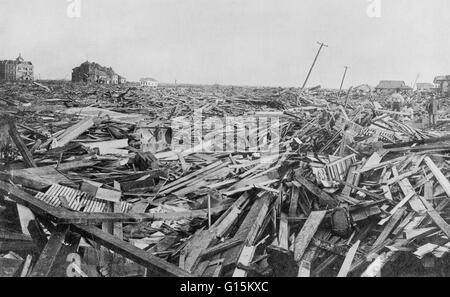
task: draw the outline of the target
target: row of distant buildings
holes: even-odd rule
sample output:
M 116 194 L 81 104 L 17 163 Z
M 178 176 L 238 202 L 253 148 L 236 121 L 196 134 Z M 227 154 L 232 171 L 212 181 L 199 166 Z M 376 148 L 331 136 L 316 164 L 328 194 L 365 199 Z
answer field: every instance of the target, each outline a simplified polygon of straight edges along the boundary
M 87 61 L 72 70 L 72 82 L 86 82 L 104 84 L 125 84 L 127 81 L 125 77 L 118 74 L 110 67 L 104 67 L 97 63 Z M 0 61 L 0 80 L 13 81 L 34 81 L 34 67 L 32 62 L 24 60 L 19 53 L 19 57 L 14 60 L 6 60 Z M 152 87 L 154 88 L 158 86 L 158 81 L 152 78 L 142 78 L 140 81 L 141 86 Z
M 416 83 L 416 90 L 424 92 L 434 92 L 438 93 L 442 95 L 450 95 L 450 74 L 445 76 L 438 76 L 435 78 L 433 83 Z M 404 81 L 383 80 L 375 87 L 375 91 L 381 93 L 392 93 L 396 92 L 409 91 L 413 90 L 413 88 L 406 85 Z
M 110 67 L 104 67 L 97 63 L 86 61 L 79 66 L 72 69 L 72 82 L 87 82 L 103 84 L 124 84 L 127 82 L 126 78 L 118 74 Z M 14 60 L 6 60 L 0 61 L 0 80 L 15 81 L 30 81 L 34 80 L 34 67 L 32 62 L 23 60 L 21 54 Z M 450 75 L 438 76 L 434 79 L 434 84 L 428 83 L 417 83 L 416 86 L 418 91 L 427 91 L 440 93 L 442 95 L 450 95 Z M 404 81 L 382 80 L 375 88 L 375 92 L 386 93 L 390 93 L 414 90 L 406 85 Z M 158 81 L 152 78 L 143 78 L 139 80 L 141 86 L 150 87 L 154 88 L 158 86 Z
M 104 67 L 97 63 L 87 61 L 72 70 L 72 82 L 93 82 L 103 84 L 124 84 L 127 82 L 126 78 L 118 74 L 110 67 Z M 140 85 L 143 86 L 156 88 L 158 85 L 158 81 L 152 78 L 141 78 L 140 81 Z

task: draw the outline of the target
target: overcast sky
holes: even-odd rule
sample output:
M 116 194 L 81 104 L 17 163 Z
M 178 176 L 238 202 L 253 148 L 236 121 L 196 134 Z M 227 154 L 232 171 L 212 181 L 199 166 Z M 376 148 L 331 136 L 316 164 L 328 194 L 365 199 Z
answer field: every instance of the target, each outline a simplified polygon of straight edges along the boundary
M 20 53 L 35 64 L 35 73 L 43 78 L 70 79 L 71 69 L 87 60 L 113 67 L 115 71 L 131 80 L 137 80 L 141 77 L 153 77 L 162 82 L 180 82 L 191 83 L 282 86 L 301 86 L 318 48 L 317 40 L 330 45 L 322 51 L 308 84 L 334 88 L 338 88 L 345 65 L 350 67 L 344 88 L 365 83 L 375 85 L 382 79 L 402 80 L 411 85 L 420 72 L 419 82 L 432 82 L 435 75 L 450 74 L 450 0 L 381 0 L 381 18 L 370 18 L 367 14 L 369 0 L 128 0 L 81 0 L 81 18 L 70 18 L 67 14 L 68 0 L 0 0 L 0 59 L 13 59 Z

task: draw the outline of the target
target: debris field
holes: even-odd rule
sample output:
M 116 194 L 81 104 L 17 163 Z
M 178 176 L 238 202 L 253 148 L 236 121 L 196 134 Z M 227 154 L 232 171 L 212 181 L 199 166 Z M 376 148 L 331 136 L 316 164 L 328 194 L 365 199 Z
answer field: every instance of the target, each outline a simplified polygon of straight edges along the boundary
M 412 92 L 408 98 L 414 109 L 414 114 L 390 111 L 387 105 L 387 96 L 353 90 L 339 92 L 318 87 L 309 89 L 208 86 L 162 86 L 154 90 L 128 84 L 119 86 L 48 81 L 37 83 L 0 83 L 0 276 L 132 277 L 137 276 L 251 277 L 392 276 L 444 276 L 449 274 L 450 226 L 447 221 L 450 217 L 450 136 L 446 132 L 447 121 L 444 114 L 433 128 L 425 125 L 427 95 Z M 277 151 L 273 154 L 255 150 L 248 134 L 258 135 L 257 145 L 270 143 L 266 127 L 239 135 L 231 150 L 216 144 L 223 131 L 236 132 L 236 124 L 231 122 L 218 132 L 213 124 L 202 128 L 202 145 L 175 151 L 178 132 L 174 130 L 174 120 L 184 117 L 191 120 L 200 109 L 204 118 L 277 118 L 278 127 Z

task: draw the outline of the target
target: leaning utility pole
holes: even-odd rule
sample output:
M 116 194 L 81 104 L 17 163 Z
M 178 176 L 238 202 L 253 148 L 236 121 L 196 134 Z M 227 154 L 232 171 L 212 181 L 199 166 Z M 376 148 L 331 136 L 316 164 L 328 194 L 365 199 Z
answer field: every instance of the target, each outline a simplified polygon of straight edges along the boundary
M 345 69 L 342 79 L 339 91 L 339 95 L 341 91 L 343 86 L 344 81 L 346 76 L 347 70 L 349 68 L 348 66 L 344 66 L 345 68 Z
M 306 85 L 312 71 L 314 67 L 318 57 L 323 47 L 327 47 L 329 46 L 321 42 L 317 42 L 320 46 L 318 51 L 316 55 L 312 65 L 308 73 L 304 83 L 302 87 L 302 89 L 304 89 Z

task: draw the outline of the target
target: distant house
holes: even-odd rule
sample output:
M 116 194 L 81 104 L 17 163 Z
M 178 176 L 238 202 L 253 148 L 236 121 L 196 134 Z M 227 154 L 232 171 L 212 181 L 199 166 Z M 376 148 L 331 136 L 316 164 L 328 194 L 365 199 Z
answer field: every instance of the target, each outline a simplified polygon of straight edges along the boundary
M 439 76 L 435 77 L 434 82 L 434 83 L 436 86 L 438 93 L 440 93 L 442 95 L 449 95 L 450 93 L 450 75 L 447 75 L 443 76 Z
M 417 83 L 416 86 L 418 91 L 426 92 L 431 91 L 435 88 L 434 84 L 430 83 Z
M 375 89 L 377 92 L 384 93 L 392 93 L 410 90 L 412 90 L 412 88 L 407 86 L 404 81 L 396 81 L 386 80 L 382 80 Z
M 6 60 L 0 61 L 0 80 L 17 81 L 15 80 L 24 81 L 29 81 L 34 80 L 34 67 L 32 63 L 24 60 L 19 53 L 19 57 L 14 60 Z
M 140 85 L 142 86 L 155 88 L 158 87 L 158 81 L 152 78 L 144 78 L 140 79 Z
M 102 66 L 97 63 L 87 61 L 72 70 L 72 82 L 93 82 L 103 84 L 119 84 L 123 81 L 126 81 L 125 78 L 115 73 L 111 67 L 106 67 Z
M 120 84 L 125 84 L 127 82 L 125 77 L 119 75 L 118 77 L 119 83 Z

